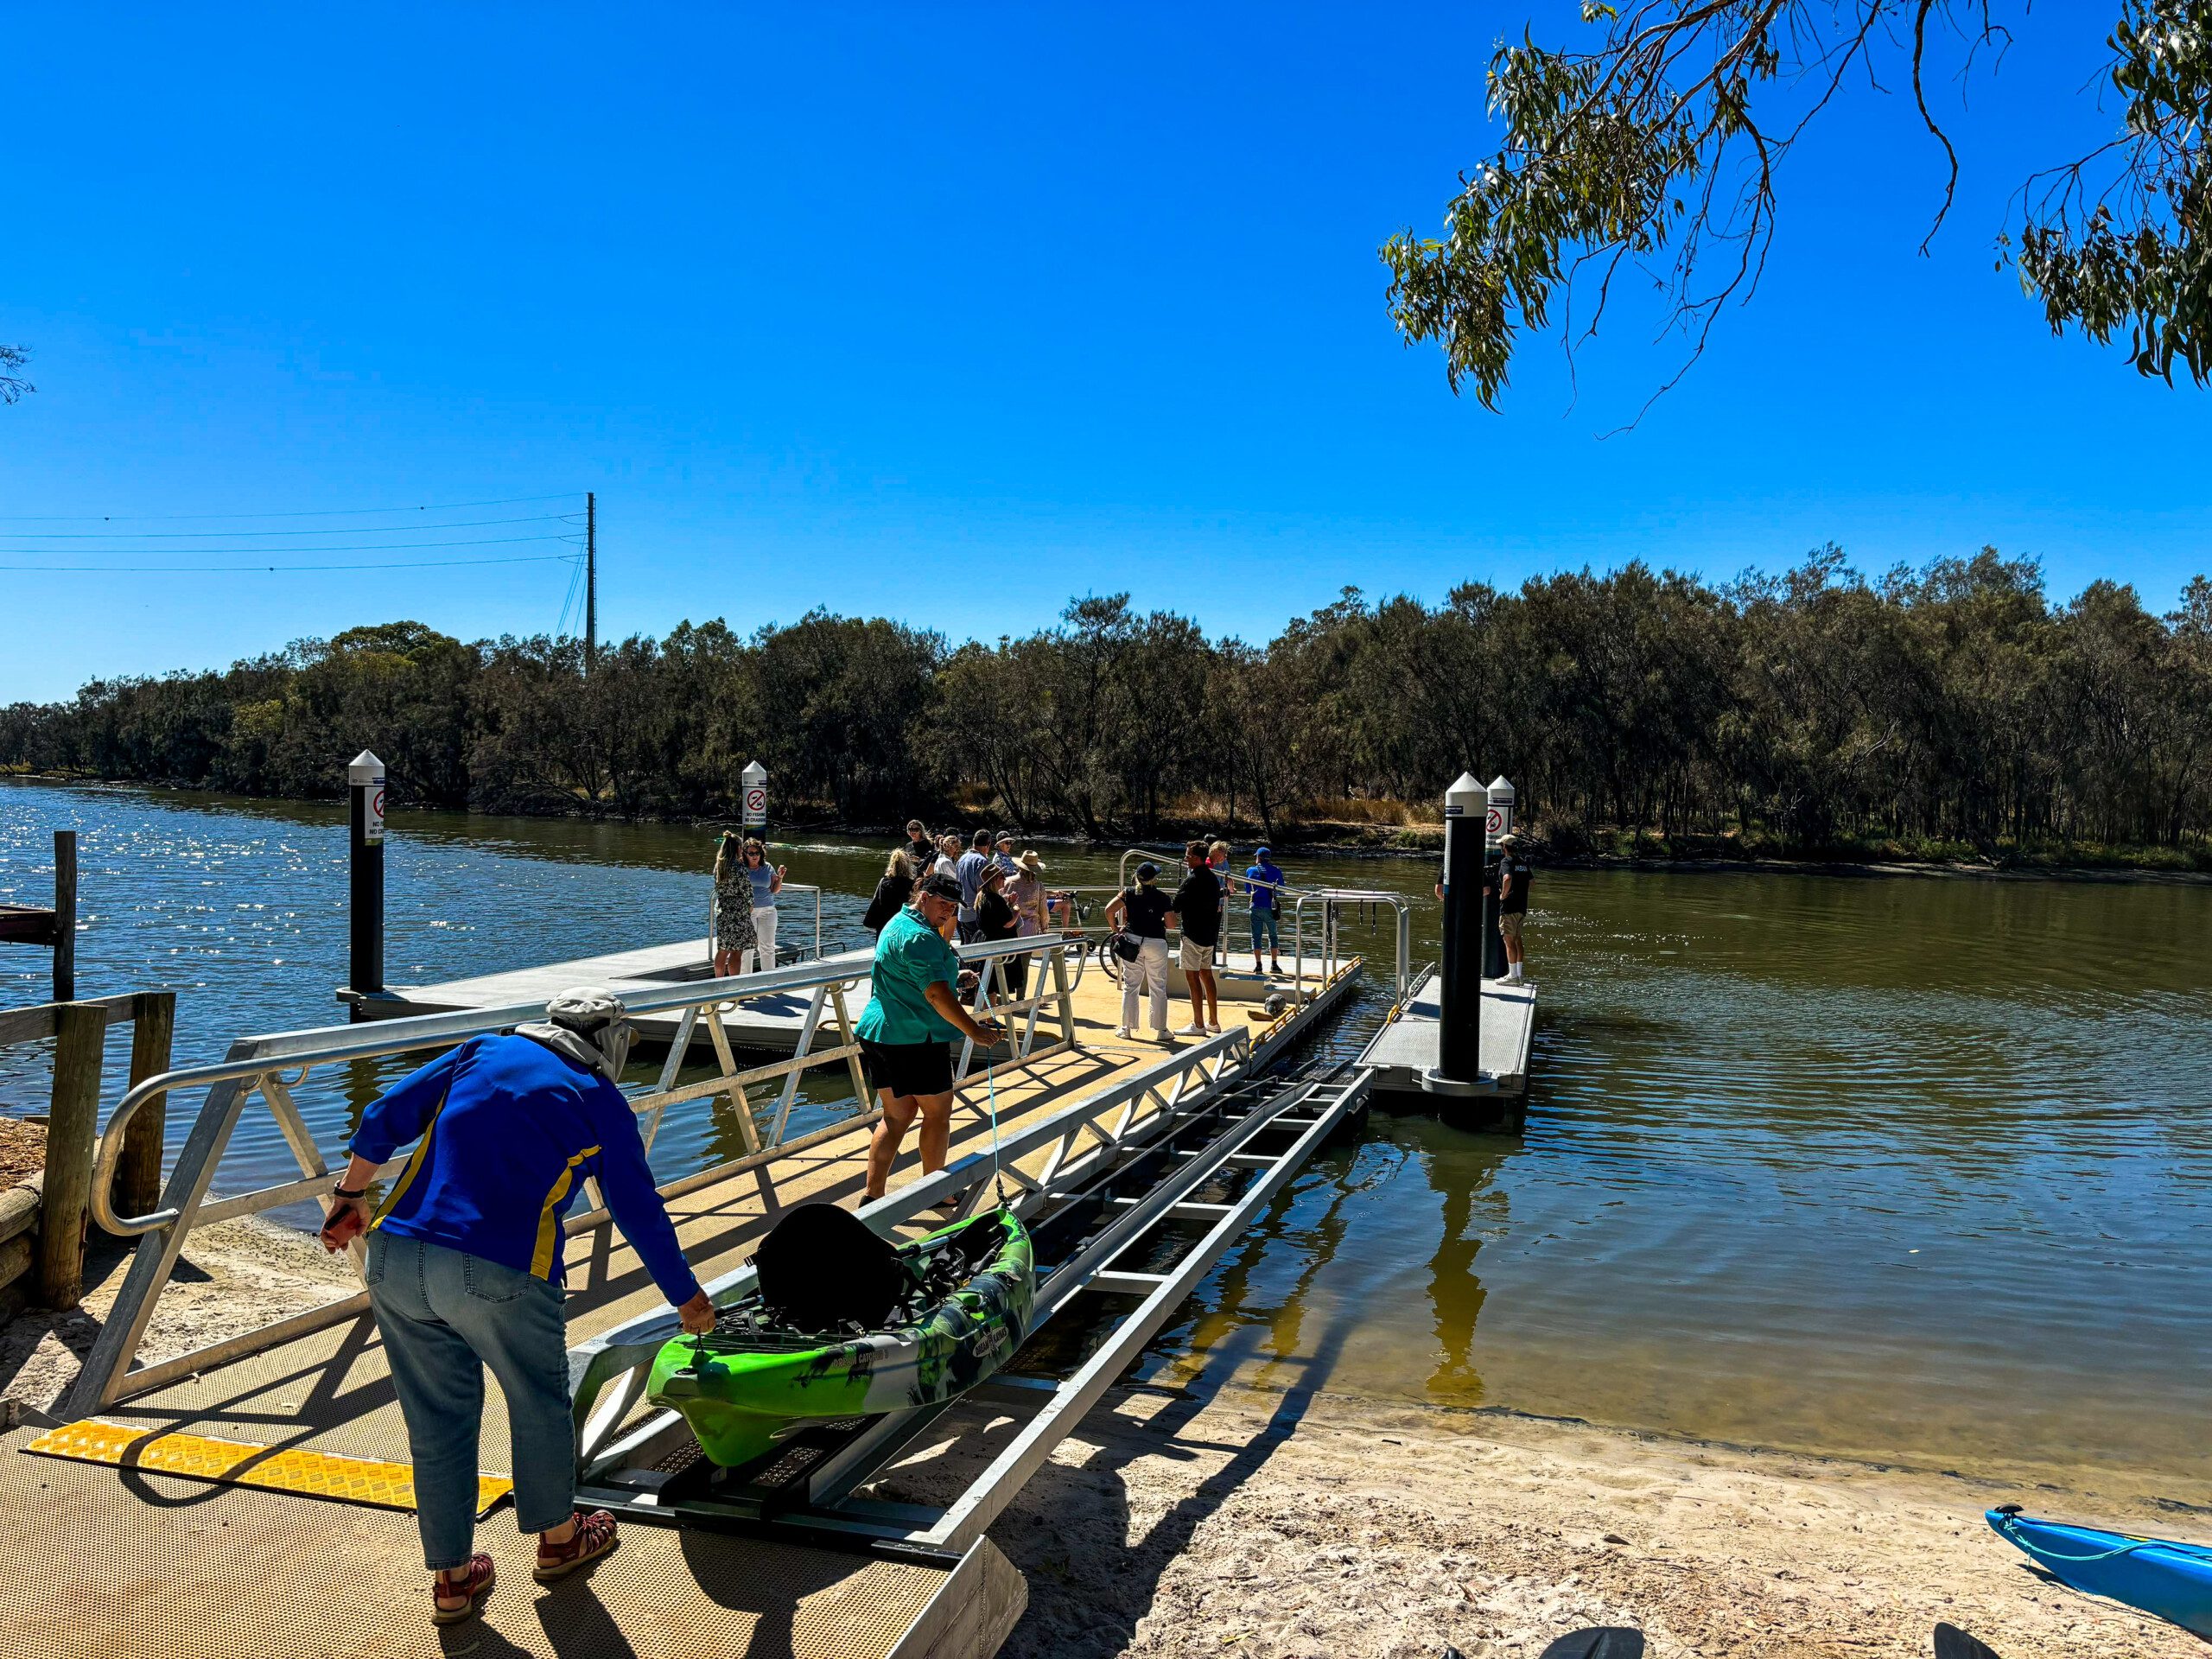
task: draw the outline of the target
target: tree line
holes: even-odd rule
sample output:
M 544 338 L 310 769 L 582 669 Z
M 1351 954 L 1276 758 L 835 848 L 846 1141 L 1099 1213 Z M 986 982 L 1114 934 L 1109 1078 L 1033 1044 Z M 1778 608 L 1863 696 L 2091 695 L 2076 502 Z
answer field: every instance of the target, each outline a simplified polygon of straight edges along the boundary
M 949 813 L 1101 838 L 1236 823 L 1275 837 L 1323 819 L 1402 823 L 1382 806 L 1433 804 L 1463 768 L 1514 779 L 1526 823 L 1568 848 L 1620 831 L 1680 842 L 1732 836 L 1773 851 L 1816 852 L 1881 841 L 1997 850 L 2056 844 L 2202 849 L 2212 830 L 2212 582 L 2197 576 L 2164 615 L 2110 581 L 2053 603 L 2036 563 L 1986 550 L 1867 580 L 1831 545 L 1788 571 L 1717 585 L 1641 564 L 1532 578 L 1514 592 L 1470 582 L 1438 604 L 1345 592 L 1262 645 L 1207 637 L 1193 620 L 1114 596 L 1077 599 L 1053 626 L 991 645 L 822 611 L 745 635 L 719 620 L 602 646 L 588 665 L 579 640 L 542 637 L 465 643 L 411 621 L 360 627 L 214 671 L 92 681 L 72 701 L 0 709 L 0 766 L 287 798 L 338 794 L 346 759 L 365 747 L 385 759 L 397 802 L 447 808 L 708 818 L 735 815 L 741 769 L 756 757 L 772 772 L 779 818 L 872 824 Z

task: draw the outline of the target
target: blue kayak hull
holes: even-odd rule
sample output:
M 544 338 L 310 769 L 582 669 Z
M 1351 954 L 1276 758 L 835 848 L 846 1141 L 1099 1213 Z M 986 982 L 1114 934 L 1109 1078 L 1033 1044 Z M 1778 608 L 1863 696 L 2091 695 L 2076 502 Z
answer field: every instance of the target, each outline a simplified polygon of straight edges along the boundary
M 2161 1618 L 2202 1637 L 2212 1637 L 2212 1547 L 2128 1535 L 1990 1510 L 1986 1517 L 1995 1531 L 2065 1584 L 2078 1590 L 2121 1601 Z

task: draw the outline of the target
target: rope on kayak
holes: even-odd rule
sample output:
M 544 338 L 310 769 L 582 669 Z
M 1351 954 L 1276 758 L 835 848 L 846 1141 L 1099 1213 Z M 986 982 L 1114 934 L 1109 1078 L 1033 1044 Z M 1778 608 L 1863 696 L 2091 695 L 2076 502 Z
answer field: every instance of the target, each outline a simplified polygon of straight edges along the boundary
M 2007 1540 L 2033 1556 L 2050 1560 L 2070 1563 L 2092 1563 L 2126 1555 L 2160 1543 L 2159 1540 L 2140 1539 L 2128 1541 L 2117 1548 L 2085 1554 L 2069 1554 L 2050 1549 L 2030 1540 L 2015 1528 L 2012 1518 L 2008 1516 L 1999 1526 Z
M 1001 1209 L 1007 1207 L 1007 1198 L 1000 1159 L 998 1122 L 995 1108 L 995 1094 L 994 1068 L 992 1063 L 987 1059 L 986 1065 L 987 1094 L 992 1136 L 992 1154 L 995 1192 Z

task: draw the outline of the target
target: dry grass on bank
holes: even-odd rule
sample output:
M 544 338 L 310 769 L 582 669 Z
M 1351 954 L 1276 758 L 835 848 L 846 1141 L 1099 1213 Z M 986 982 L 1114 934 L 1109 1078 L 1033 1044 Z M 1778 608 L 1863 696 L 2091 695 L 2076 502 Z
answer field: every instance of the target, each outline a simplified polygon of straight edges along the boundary
M 17 1116 L 0 1113 L 0 1188 L 4 1188 L 44 1169 L 46 1135 L 44 1126 Z

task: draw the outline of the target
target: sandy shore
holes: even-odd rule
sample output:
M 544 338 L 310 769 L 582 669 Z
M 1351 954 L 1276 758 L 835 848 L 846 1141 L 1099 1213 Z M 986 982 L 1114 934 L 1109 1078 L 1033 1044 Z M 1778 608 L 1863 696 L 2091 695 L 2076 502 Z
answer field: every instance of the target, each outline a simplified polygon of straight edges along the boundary
M 330 1256 L 300 1230 L 250 1217 L 194 1230 L 141 1348 L 142 1357 L 149 1362 L 181 1354 L 327 1301 L 358 1285 L 345 1258 Z M 96 1233 L 86 1262 L 87 1287 L 80 1307 L 63 1315 L 34 1309 L 0 1326 L 0 1420 L 11 1421 L 10 1409 L 49 1413 L 67 1391 L 119 1289 L 130 1256 L 123 1242 Z
M 1434 1659 L 1449 1643 L 1470 1659 L 1535 1659 L 1554 1638 L 1608 1624 L 1640 1630 L 1656 1656 L 1926 1656 L 1939 1619 L 1974 1632 L 2006 1659 L 2202 1659 L 2204 1645 L 2181 1630 L 2045 1580 L 1983 1523 L 1986 1486 L 1843 1462 L 1728 1449 L 1503 1414 L 1394 1405 L 1341 1396 L 1265 1394 L 1236 1388 L 1204 1402 L 1172 1390 L 1132 1389 L 1094 1412 L 992 1531 L 1030 1584 L 1030 1609 L 1003 1651 L 1011 1659 L 1074 1659 L 1121 1654 L 1274 1659 Z M 925 1499 L 952 1485 L 961 1459 L 938 1455 L 895 1471 L 883 1495 Z M 2189 1517 L 2106 1513 L 2077 1516 L 2186 1532 Z M 2020 1494 L 2033 1508 L 2067 1508 L 2059 1493 Z
M 1030 1585 L 1030 1609 L 1003 1650 L 1012 1659 L 1079 1659 L 1122 1654 L 1237 1659 L 1436 1659 L 1448 1643 L 1470 1659 L 1535 1659 L 1554 1637 L 1599 1625 L 1639 1629 L 1656 1659 L 1925 1656 L 1938 1619 L 1971 1630 L 2007 1659 L 2077 1654 L 2103 1659 L 2203 1659 L 2204 1645 L 2182 1631 L 2048 1581 L 1981 1522 L 1991 1485 L 1845 1461 L 1726 1447 L 1503 1413 L 1230 1387 L 1208 1395 L 1202 1364 L 1194 1388 L 1139 1385 L 1110 1396 L 1059 1448 L 992 1531 Z M 327 1300 L 352 1282 L 345 1264 L 295 1230 L 248 1220 L 197 1233 L 147 1346 L 170 1355 Z M 79 1313 L 22 1316 L 0 1332 L 0 1398 L 43 1412 L 59 1402 L 121 1280 L 123 1255 L 111 1249 Z M 1004 1424 L 958 1446 L 930 1446 L 876 1484 L 878 1497 L 941 1502 L 1003 1440 Z M 2041 1491 L 2005 1495 L 2069 1518 L 2190 1536 L 2198 1518 Z

